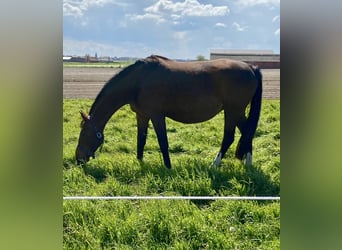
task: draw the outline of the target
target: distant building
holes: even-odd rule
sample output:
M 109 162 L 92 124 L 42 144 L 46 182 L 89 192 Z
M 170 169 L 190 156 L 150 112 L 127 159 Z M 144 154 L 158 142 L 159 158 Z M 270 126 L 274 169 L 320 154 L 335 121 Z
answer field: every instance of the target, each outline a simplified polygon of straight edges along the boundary
M 87 62 L 87 58 L 84 56 L 85 57 L 77 56 L 63 56 L 63 62 Z
M 216 49 L 212 49 L 210 52 L 210 59 L 213 60 L 213 59 L 226 58 L 243 61 L 252 64 L 257 65 L 261 68 L 268 69 L 279 69 L 280 67 L 280 54 L 274 54 L 272 50 L 234 50 Z
M 72 57 L 73 56 L 63 56 L 63 61 L 70 61 Z
M 112 62 L 111 58 L 108 56 L 103 56 L 101 57 L 97 57 L 97 60 L 100 62 Z
M 113 61 L 109 56 L 97 57 L 97 53 L 95 56 L 96 57 L 89 56 L 91 55 L 81 56 L 63 56 L 63 62 L 88 62 L 92 63 L 97 62 L 111 62 Z

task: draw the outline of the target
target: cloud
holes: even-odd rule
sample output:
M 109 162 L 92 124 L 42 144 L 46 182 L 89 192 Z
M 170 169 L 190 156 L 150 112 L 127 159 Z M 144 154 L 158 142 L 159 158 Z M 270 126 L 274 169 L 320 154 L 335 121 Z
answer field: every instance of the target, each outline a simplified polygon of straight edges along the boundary
M 221 17 L 227 15 L 230 11 L 227 6 L 215 6 L 211 4 L 203 4 L 198 2 L 198 0 L 186 0 L 182 1 L 172 0 L 157 0 L 153 5 L 146 6 L 142 9 L 144 13 L 140 13 L 130 14 L 126 15 L 130 20 L 135 22 L 140 21 L 151 21 L 158 25 L 161 23 L 165 24 L 169 24 L 173 26 L 178 26 L 178 31 L 180 28 L 187 29 L 191 28 L 196 29 L 201 25 L 205 25 L 205 20 L 201 17 Z M 198 19 L 200 16 L 201 20 Z
M 278 15 L 276 16 L 272 19 L 272 21 L 273 23 L 279 21 L 280 21 L 280 16 Z
M 110 3 L 115 3 L 115 1 L 113 0 L 82 0 L 78 1 L 74 0 L 63 0 L 63 15 L 65 16 L 82 17 L 87 10 L 92 7 L 97 6 L 103 6 Z
M 279 6 L 274 6 L 274 10 L 270 11 L 267 5 L 261 5 L 257 8 L 240 8 L 234 2 L 242 2 L 252 4 L 251 0 L 222 1 L 180 0 L 151 0 L 147 1 L 125 0 L 63 0 L 64 19 L 63 24 L 63 54 L 82 55 L 89 54 L 94 55 L 96 51 L 99 56 L 132 56 L 143 57 L 153 54 L 159 54 L 174 58 L 194 58 L 199 54 L 209 54 L 210 48 L 227 48 L 236 49 L 249 48 L 251 43 L 258 44 L 261 49 L 270 48 L 278 52 L 280 32 L 279 26 L 280 20 Z M 270 2 L 258 0 L 253 3 Z M 255 36 L 255 32 L 259 32 L 261 36 Z
M 195 0 L 186 0 L 183 2 L 174 2 L 171 0 L 159 0 L 154 4 L 150 6 L 145 8 L 144 11 L 148 13 L 153 13 L 165 15 L 169 15 L 174 14 L 184 16 L 223 16 L 229 13 L 229 10 L 227 6 L 214 6 L 211 4 L 202 4 Z
M 75 6 L 69 3 L 63 3 L 63 15 L 66 16 L 71 16 L 78 17 L 82 16 L 85 9 L 81 6 Z
M 272 23 L 276 23 L 280 21 L 280 15 L 275 16 L 272 20 Z M 275 36 L 280 36 L 280 28 L 278 28 L 274 33 Z
M 280 36 L 280 28 L 278 28 L 274 33 L 275 36 Z
M 242 27 L 241 25 L 236 22 L 235 21 L 232 25 L 236 30 L 240 32 L 243 31 L 247 30 L 248 26 L 246 26 Z
M 165 22 L 166 20 L 160 15 L 152 13 L 146 13 L 142 15 L 127 15 L 132 21 L 149 20 L 155 21 L 158 24 Z
M 192 18 L 205 17 L 219 17 L 227 15 L 230 11 L 227 6 L 215 6 L 211 4 L 202 4 L 195 0 L 186 0 L 182 1 L 168 0 L 159 0 L 153 4 L 143 8 L 143 13 L 133 14 L 128 15 L 131 20 L 134 21 L 153 20 L 156 24 L 165 23 L 167 22 L 172 25 L 183 25 L 188 24 L 196 28 L 197 20 L 194 21 Z
M 222 28 L 226 27 L 226 24 L 222 23 L 218 22 L 220 23 L 216 23 L 215 26 L 216 27 L 222 27 Z

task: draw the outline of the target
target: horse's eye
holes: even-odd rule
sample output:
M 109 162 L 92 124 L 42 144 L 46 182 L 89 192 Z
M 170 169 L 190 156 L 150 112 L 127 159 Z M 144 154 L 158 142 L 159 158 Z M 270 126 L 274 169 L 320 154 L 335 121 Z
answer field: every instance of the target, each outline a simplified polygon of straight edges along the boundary
M 102 138 L 102 134 L 99 132 L 97 132 L 96 135 L 97 138 L 100 139 Z

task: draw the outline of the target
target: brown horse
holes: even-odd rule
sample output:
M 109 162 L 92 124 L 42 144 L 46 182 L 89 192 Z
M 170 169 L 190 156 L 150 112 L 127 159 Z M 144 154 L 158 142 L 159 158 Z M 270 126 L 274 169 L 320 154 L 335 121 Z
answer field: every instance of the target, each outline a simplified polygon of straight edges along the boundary
M 196 123 L 208 120 L 224 109 L 224 135 L 220 150 L 212 164 L 217 166 L 234 140 L 235 129 L 237 126 L 242 133 L 235 154 L 241 161 L 245 156 L 247 165 L 252 164 L 252 140 L 256 130 L 260 114 L 262 93 L 262 76 L 260 71 L 257 67 L 238 61 L 223 59 L 208 61 L 178 62 L 159 56 L 153 55 L 145 59 L 136 61 L 133 65 L 127 67 L 107 82 L 96 98 L 91 108 L 89 115 L 83 112 L 81 114 L 83 119 L 76 154 L 77 163 L 87 162 L 92 157 L 99 146 L 104 143 L 103 131 L 107 122 L 114 113 L 125 104 L 129 104 L 136 114 L 137 122 L 137 156 L 138 160 L 143 160 L 143 151 L 146 141 L 149 120 L 151 120 L 157 136 L 165 166 L 171 168 L 168 146 L 165 117 L 184 123 Z M 246 118 L 245 114 L 246 106 L 251 103 L 249 113 Z

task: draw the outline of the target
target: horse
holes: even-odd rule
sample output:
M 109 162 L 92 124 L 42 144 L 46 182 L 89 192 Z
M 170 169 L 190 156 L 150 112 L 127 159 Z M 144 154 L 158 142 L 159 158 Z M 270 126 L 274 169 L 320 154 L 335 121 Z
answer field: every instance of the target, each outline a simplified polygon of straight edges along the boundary
M 133 64 L 125 68 L 107 82 L 97 96 L 88 114 L 80 110 L 82 120 L 81 129 L 75 155 L 78 164 L 88 162 L 90 157 L 95 158 L 95 152 L 104 142 L 103 131 L 108 121 L 114 113 L 124 105 L 129 104 L 132 110 L 136 113 L 137 127 L 137 159 L 143 161 L 143 152 L 146 141 L 149 121 L 151 120 L 154 128 L 166 168 L 172 168 L 168 149 L 168 142 L 165 118 L 167 117 L 182 123 L 197 123 L 207 121 L 223 110 L 224 114 L 224 134 L 220 149 L 213 162 L 212 166 L 218 166 L 233 142 L 236 126 L 240 130 L 241 134 L 235 153 L 235 157 L 241 160 L 245 160 L 245 165 L 252 166 L 252 140 L 256 131 L 260 114 L 262 98 L 262 75 L 258 67 L 244 62 L 227 59 L 220 59 L 205 61 L 178 62 L 159 55 L 152 55 L 143 59 L 138 60 Z M 247 107 L 250 103 L 249 112 Z

